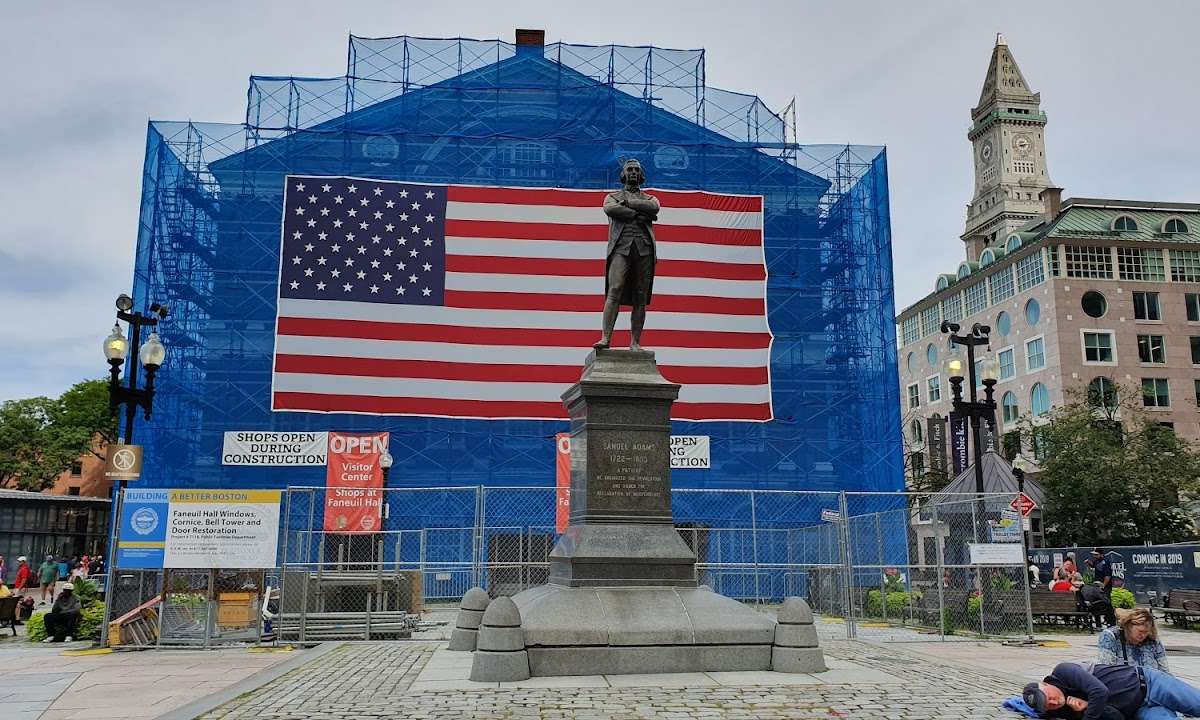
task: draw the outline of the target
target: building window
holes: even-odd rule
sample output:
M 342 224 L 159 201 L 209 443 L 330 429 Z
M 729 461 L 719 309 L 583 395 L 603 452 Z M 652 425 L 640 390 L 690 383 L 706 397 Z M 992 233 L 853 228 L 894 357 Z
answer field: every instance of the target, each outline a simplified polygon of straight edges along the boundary
M 1026 342 L 1026 361 L 1027 371 L 1037 370 L 1045 367 L 1044 344 L 1042 338 L 1036 338 Z
M 1003 395 L 1002 400 L 1003 423 L 1008 424 L 1016 422 L 1019 418 L 1019 408 L 1016 395 L 1012 391 L 1008 391 Z
M 959 322 L 962 318 L 962 306 L 961 293 L 956 293 L 942 301 L 942 314 L 945 321 L 950 322 Z
M 1143 405 L 1146 407 L 1170 407 L 1170 402 L 1169 393 L 1168 380 L 1164 378 L 1143 378 L 1141 382 L 1142 386 Z
M 1200 320 L 1200 294 L 1188 293 L 1185 297 L 1186 312 L 1188 321 L 1196 322 Z
M 1113 351 L 1113 341 L 1112 334 L 1108 332 L 1083 332 L 1084 358 L 1086 362 L 1101 363 L 1110 363 L 1114 362 Z
M 981 253 L 979 262 L 980 268 L 985 267 L 995 262 L 995 253 L 992 248 L 988 248 Z
M 1059 258 L 1058 246 L 1048 246 L 1047 253 L 1049 258 L 1050 274 L 1053 277 L 1062 277 L 1062 269 L 1060 265 Z
M 1116 387 L 1111 379 L 1104 377 L 1096 377 L 1089 384 L 1087 390 L 1087 397 L 1088 403 L 1094 407 L 1100 408 L 1115 409 L 1117 404 L 1117 396 Z
M 1014 293 L 1014 288 L 1012 270 L 1011 265 L 996 271 L 989 276 L 988 280 L 992 303 L 998 303 L 1011 297 Z
M 68 486 L 68 495 L 73 496 L 80 496 L 80 486 Z
M 1194 382 L 1194 386 L 1195 400 L 1198 407 L 1200 407 L 1200 379 L 1196 379 Z
M 934 403 L 940 401 L 940 376 L 934 376 L 927 379 L 927 394 L 929 403 Z
M 1110 249 L 1105 247 L 1066 245 L 1065 249 L 1066 263 L 1066 276 L 1070 278 L 1087 278 L 1112 279 L 1112 257 Z
M 998 314 L 995 323 L 995 327 L 998 334 L 1002 337 L 1007 337 L 1011 329 L 1011 321 L 1008 313 L 1003 311 Z
M 920 337 L 918 334 L 919 329 L 917 316 L 914 316 L 904 319 L 901 324 L 902 332 L 902 345 L 908 345 L 917 341 Z
M 1029 299 L 1025 305 L 1024 312 L 1027 323 L 1030 327 L 1036 326 L 1040 318 L 1040 305 L 1036 299 Z
M 939 307 L 936 305 L 921 311 L 920 315 L 921 335 L 923 337 L 933 334 L 938 330 L 940 320 L 939 315 Z
M 1119 279 L 1137 281 L 1165 281 L 1165 273 L 1163 261 L 1162 250 L 1155 248 L 1135 248 L 1117 247 Z
M 907 387 L 908 406 L 911 410 L 920 407 L 920 394 L 919 385 L 914 383 Z
M 1137 335 L 1139 361 L 1142 363 L 1164 364 L 1166 362 L 1165 355 L 1165 350 L 1164 337 L 1160 335 Z
M 1032 387 L 1030 397 L 1032 414 L 1039 417 L 1047 415 L 1050 409 L 1050 405 L 1049 394 L 1045 386 L 1041 383 L 1037 383 Z
M 82 464 L 79 460 L 71 463 L 70 470 L 70 474 L 74 477 L 78 477 L 82 475 Z
M 915 364 L 915 353 L 910 351 L 906 356 L 906 368 L 909 373 L 913 372 Z
M 1164 233 L 1188 233 L 1188 226 L 1183 220 L 1176 218 L 1171 218 L 1164 223 L 1163 230 Z
M 1161 319 L 1159 303 L 1159 294 L 1156 292 L 1138 292 L 1134 291 L 1133 296 L 1135 319 L 1140 320 L 1144 320 L 1157 321 Z
M 1107 301 L 1103 294 L 1097 291 L 1092 290 L 1084 293 L 1081 299 L 1081 306 L 1085 314 L 1093 318 L 1100 318 L 1107 312 Z
M 1014 161 L 1013 164 L 1014 173 L 1019 174 L 1031 175 L 1035 174 L 1035 164 L 1031 161 Z
M 910 436 L 913 443 L 922 443 L 924 439 L 923 436 L 923 428 L 921 418 L 915 418 L 910 423 Z
M 1040 250 L 1018 261 L 1016 267 L 1018 291 L 1025 291 L 1043 282 L 1045 278 Z
M 1200 251 L 1190 250 L 1178 250 L 1170 249 L 1171 277 L 1172 281 L 1179 282 L 1200 282 Z
M 1113 222 L 1112 229 L 1117 231 L 1128 232 L 1138 231 L 1138 226 L 1133 217 L 1126 215 L 1120 215 Z
M 1009 379 L 1015 376 L 1015 354 L 1013 349 L 1009 348 L 998 353 L 998 362 L 999 380 L 1004 380 Z
M 981 281 L 965 289 L 964 293 L 965 299 L 965 311 L 967 317 L 983 311 L 987 305 L 987 298 L 986 283 Z
M 911 454 L 912 473 L 914 478 L 924 476 L 926 472 L 925 467 L 925 461 L 923 453 L 919 452 L 915 452 Z
M 1192 363 L 1195 365 L 1200 365 L 1200 337 L 1194 337 L 1190 337 L 1190 343 Z

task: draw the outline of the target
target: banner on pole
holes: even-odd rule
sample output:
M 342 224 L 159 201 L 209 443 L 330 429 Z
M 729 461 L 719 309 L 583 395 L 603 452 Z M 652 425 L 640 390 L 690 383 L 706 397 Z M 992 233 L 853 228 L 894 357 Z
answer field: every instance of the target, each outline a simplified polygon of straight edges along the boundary
M 235 431 L 223 433 L 222 465 L 249 466 L 322 466 L 327 464 L 328 432 L 277 432 Z
M 323 527 L 325 531 L 348 534 L 363 534 L 379 532 L 381 526 L 383 493 L 383 472 L 378 459 L 387 450 L 389 436 L 388 432 L 372 433 L 347 433 L 329 432 L 328 440 L 327 488 Z
M 555 518 L 556 532 L 562 534 L 568 528 L 569 522 L 570 492 L 570 433 L 559 433 L 555 435 L 556 445 L 556 505 Z
M 946 422 L 945 418 L 939 417 L 932 417 L 927 420 L 927 441 L 929 456 L 929 472 L 944 476 L 948 473 L 947 461 Z
M 953 462 L 953 473 L 956 477 L 970 465 L 968 451 L 968 418 L 952 411 L 950 415 L 951 454 Z
M 170 490 L 163 568 L 211 569 L 275 568 L 276 562 L 281 490 Z

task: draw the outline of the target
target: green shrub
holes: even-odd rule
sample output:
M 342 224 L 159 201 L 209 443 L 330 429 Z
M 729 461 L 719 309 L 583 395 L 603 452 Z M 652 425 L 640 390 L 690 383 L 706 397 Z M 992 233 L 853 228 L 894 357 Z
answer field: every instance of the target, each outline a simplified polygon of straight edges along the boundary
M 1136 604 L 1136 599 L 1132 592 L 1123 588 L 1118 587 L 1113 589 L 1111 593 L 1111 601 L 1114 608 L 1133 609 Z
M 915 592 L 894 591 L 886 593 L 887 617 L 898 617 L 903 615 L 906 608 L 920 598 L 922 594 Z M 881 598 L 881 592 L 877 590 L 870 590 L 867 597 L 867 612 L 868 616 L 880 617 L 884 616 Z
M 74 591 L 74 595 L 80 600 L 82 607 L 87 607 L 97 601 L 97 585 L 88 579 L 79 578 L 73 581 Z
M 46 631 L 44 621 L 46 612 L 39 612 L 30 617 L 26 622 L 27 637 L 32 642 L 40 642 L 46 638 Z
M 978 595 L 973 595 L 968 598 L 967 605 L 967 615 L 972 627 L 977 628 L 979 623 L 982 604 L 982 596 Z
M 100 636 L 100 630 L 102 625 L 104 612 L 104 605 L 100 603 L 95 603 L 84 608 L 81 615 L 77 631 L 76 639 L 97 640 Z

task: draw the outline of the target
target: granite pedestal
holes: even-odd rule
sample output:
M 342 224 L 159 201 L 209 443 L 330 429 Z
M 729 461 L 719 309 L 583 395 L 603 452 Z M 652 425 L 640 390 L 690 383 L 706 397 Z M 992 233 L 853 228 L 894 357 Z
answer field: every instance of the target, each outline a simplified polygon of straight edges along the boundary
M 652 351 L 606 350 L 590 353 L 580 381 L 562 396 L 571 420 L 571 467 L 570 526 L 550 554 L 549 584 L 525 590 L 512 598 L 520 615 L 530 672 L 532 676 L 759 670 L 770 669 L 776 630 L 775 620 L 743 604 L 696 585 L 695 555 L 673 527 L 670 475 L 670 408 L 680 389 L 659 374 Z

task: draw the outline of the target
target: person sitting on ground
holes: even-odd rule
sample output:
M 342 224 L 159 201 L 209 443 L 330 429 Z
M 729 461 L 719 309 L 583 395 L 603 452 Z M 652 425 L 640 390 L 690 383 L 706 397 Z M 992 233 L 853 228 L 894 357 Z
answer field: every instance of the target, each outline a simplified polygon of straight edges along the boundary
M 76 633 L 82 610 L 81 602 L 73 593 L 74 587 L 73 583 L 66 583 L 62 586 L 59 596 L 55 601 L 50 612 L 45 615 L 44 621 L 47 637 L 43 642 L 70 642 Z
M 1121 664 L 1152 668 L 1161 672 L 1169 673 L 1165 649 L 1159 640 L 1154 617 L 1150 610 L 1143 608 L 1129 610 L 1121 609 L 1116 610 L 1117 625 L 1106 629 L 1099 635 L 1097 664 Z
M 1111 597 L 1103 591 L 1102 585 L 1098 582 L 1091 585 L 1082 585 L 1082 578 L 1077 589 L 1080 609 L 1090 613 L 1098 620 L 1102 618 L 1106 628 L 1116 625 L 1116 620 L 1114 608 L 1111 602 Z
M 1091 720 L 1163 720 L 1176 717 L 1175 713 L 1200 716 L 1200 690 L 1168 674 L 1154 669 L 1125 665 L 1096 664 L 1089 669 L 1083 665 L 1068 662 L 1059 664 L 1040 682 L 1026 684 L 1021 695 L 1024 702 L 1043 717 Z

